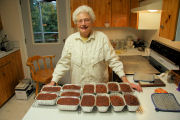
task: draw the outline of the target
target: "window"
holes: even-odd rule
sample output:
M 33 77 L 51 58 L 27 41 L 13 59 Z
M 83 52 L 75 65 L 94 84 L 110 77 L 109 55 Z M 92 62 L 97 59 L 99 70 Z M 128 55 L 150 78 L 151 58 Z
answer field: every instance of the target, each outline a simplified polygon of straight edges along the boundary
M 30 0 L 30 4 L 31 12 L 32 23 L 34 39 L 34 43 L 54 43 L 59 41 L 58 32 L 57 18 L 56 5 L 56 1 L 54 0 Z M 47 1 L 49 2 L 44 2 Z

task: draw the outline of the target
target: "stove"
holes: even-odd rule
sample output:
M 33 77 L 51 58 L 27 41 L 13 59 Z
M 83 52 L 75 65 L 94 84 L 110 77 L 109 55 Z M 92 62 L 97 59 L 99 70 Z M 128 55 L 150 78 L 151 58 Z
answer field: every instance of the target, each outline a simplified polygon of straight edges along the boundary
M 122 61 L 124 66 L 124 70 L 126 74 L 134 74 L 137 72 L 141 72 L 141 71 L 145 73 L 156 74 L 160 74 L 167 71 L 174 70 L 179 70 L 180 62 L 177 61 L 180 61 L 180 51 L 178 51 L 163 44 L 154 40 L 152 40 L 150 47 L 150 55 L 145 57 L 143 56 L 124 56 L 120 57 L 121 61 Z M 121 82 L 120 78 L 113 72 L 112 73 L 112 80 L 114 81 Z
M 161 72 L 163 72 L 173 70 L 179 70 L 180 62 L 177 61 L 180 61 L 180 51 L 177 50 L 169 47 L 161 43 L 154 40 L 152 40 L 150 47 L 151 51 L 148 59 L 149 59 L 150 64 L 155 67 L 155 68 Z

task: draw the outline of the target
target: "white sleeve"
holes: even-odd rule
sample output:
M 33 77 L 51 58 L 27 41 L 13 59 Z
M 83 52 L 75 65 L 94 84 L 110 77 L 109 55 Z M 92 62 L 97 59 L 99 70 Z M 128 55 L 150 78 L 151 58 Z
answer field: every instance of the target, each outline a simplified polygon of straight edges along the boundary
M 121 78 L 122 76 L 126 76 L 125 75 L 123 67 L 123 63 L 119 60 L 119 58 L 115 52 L 115 51 L 110 42 L 108 38 L 106 37 L 108 36 L 105 36 L 104 41 L 104 46 L 105 60 L 106 61 L 108 62 L 110 69 L 111 67 L 113 71 Z
M 56 82 L 56 83 L 62 78 L 66 71 L 68 71 L 70 68 L 71 55 L 70 48 L 70 39 L 67 38 L 66 42 L 65 43 L 64 48 L 63 48 L 61 57 L 57 64 L 55 68 L 52 77 L 53 75 L 52 81 Z

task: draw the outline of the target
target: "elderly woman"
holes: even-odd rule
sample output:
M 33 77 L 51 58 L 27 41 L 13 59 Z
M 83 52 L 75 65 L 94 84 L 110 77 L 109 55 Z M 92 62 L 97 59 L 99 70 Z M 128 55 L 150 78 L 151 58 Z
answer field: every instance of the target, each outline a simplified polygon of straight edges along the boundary
M 47 85 L 53 85 L 59 81 L 62 78 L 66 71 L 70 70 L 71 76 L 71 82 L 76 84 L 89 83 L 104 83 L 108 82 L 109 78 L 108 73 L 108 66 L 121 78 L 123 82 L 128 82 L 131 86 L 139 91 L 142 91 L 141 87 L 138 85 L 129 82 L 127 79 L 123 70 L 123 65 L 121 61 L 120 61 L 113 48 L 109 41 L 108 37 L 103 33 L 98 31 L 93 31 L 92 27 L 95 20 L 95 16 L 93 10 L 89 7 L 84 5 L 79 7 L 74 11 L 73 16 L 73 22 L 77 25 L 78 31 L 68 37 L 64 46 L 60 60 L 58 62 L 54 71 L 52 81 Z

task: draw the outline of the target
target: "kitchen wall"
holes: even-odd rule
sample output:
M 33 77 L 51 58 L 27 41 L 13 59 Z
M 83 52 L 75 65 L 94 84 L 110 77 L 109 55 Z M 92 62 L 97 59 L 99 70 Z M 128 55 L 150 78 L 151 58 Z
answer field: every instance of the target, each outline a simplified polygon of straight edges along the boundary
M 25 76 L 30 76 L 28 67 L 26 67 L 27 54 L 26 45 L 25 47 L 25 42 L 24 31 L 22 23 L 21 8 L 20 10 L 19 0 L 0 0 L 0 11 L 3 27 L 3 31 L 8 34 L 8 39 L 19 45 L 18 46 L 20 47 L 22 59 L 23 65 Z
M 158 31 L 151 30 L 153 31 L 148 30 L 146 31 L 144 31 L 144 35 L 143 36 L 144 40 L 148 41 L 150 44 L 151 40 L 156 40 L 166 45 L 179 51 L 180 51 L 180 41 L 176 40 L 174 41 L 164 38 L 160 37 L 159 35 L 159 31 L 157 30 Z
M 144 31 L 142 30 L 137 30 L 133 28 L 125 27 L 120 28 L 120 27 L 118 28 L 94 28 L 94 30 L 100 31 L 106 34 L 110 40 L 117 40 L 115 39 L 123 40 L 127 40 L 127 37 L 131 36 L 133 39 L 134 40 L 138 39 L 139 38 L 144 39 L 143 36 L 144 38 L 144 33 L 143 35 Z M 71 32 L 72 33 L 77 32 L 77 30 L 72 28 L 70 29 L 72 29 Z
M 176 41 L 180 41 L 180 11 L 179 9 L 179 14 L 177 26 L 176 37 Z

